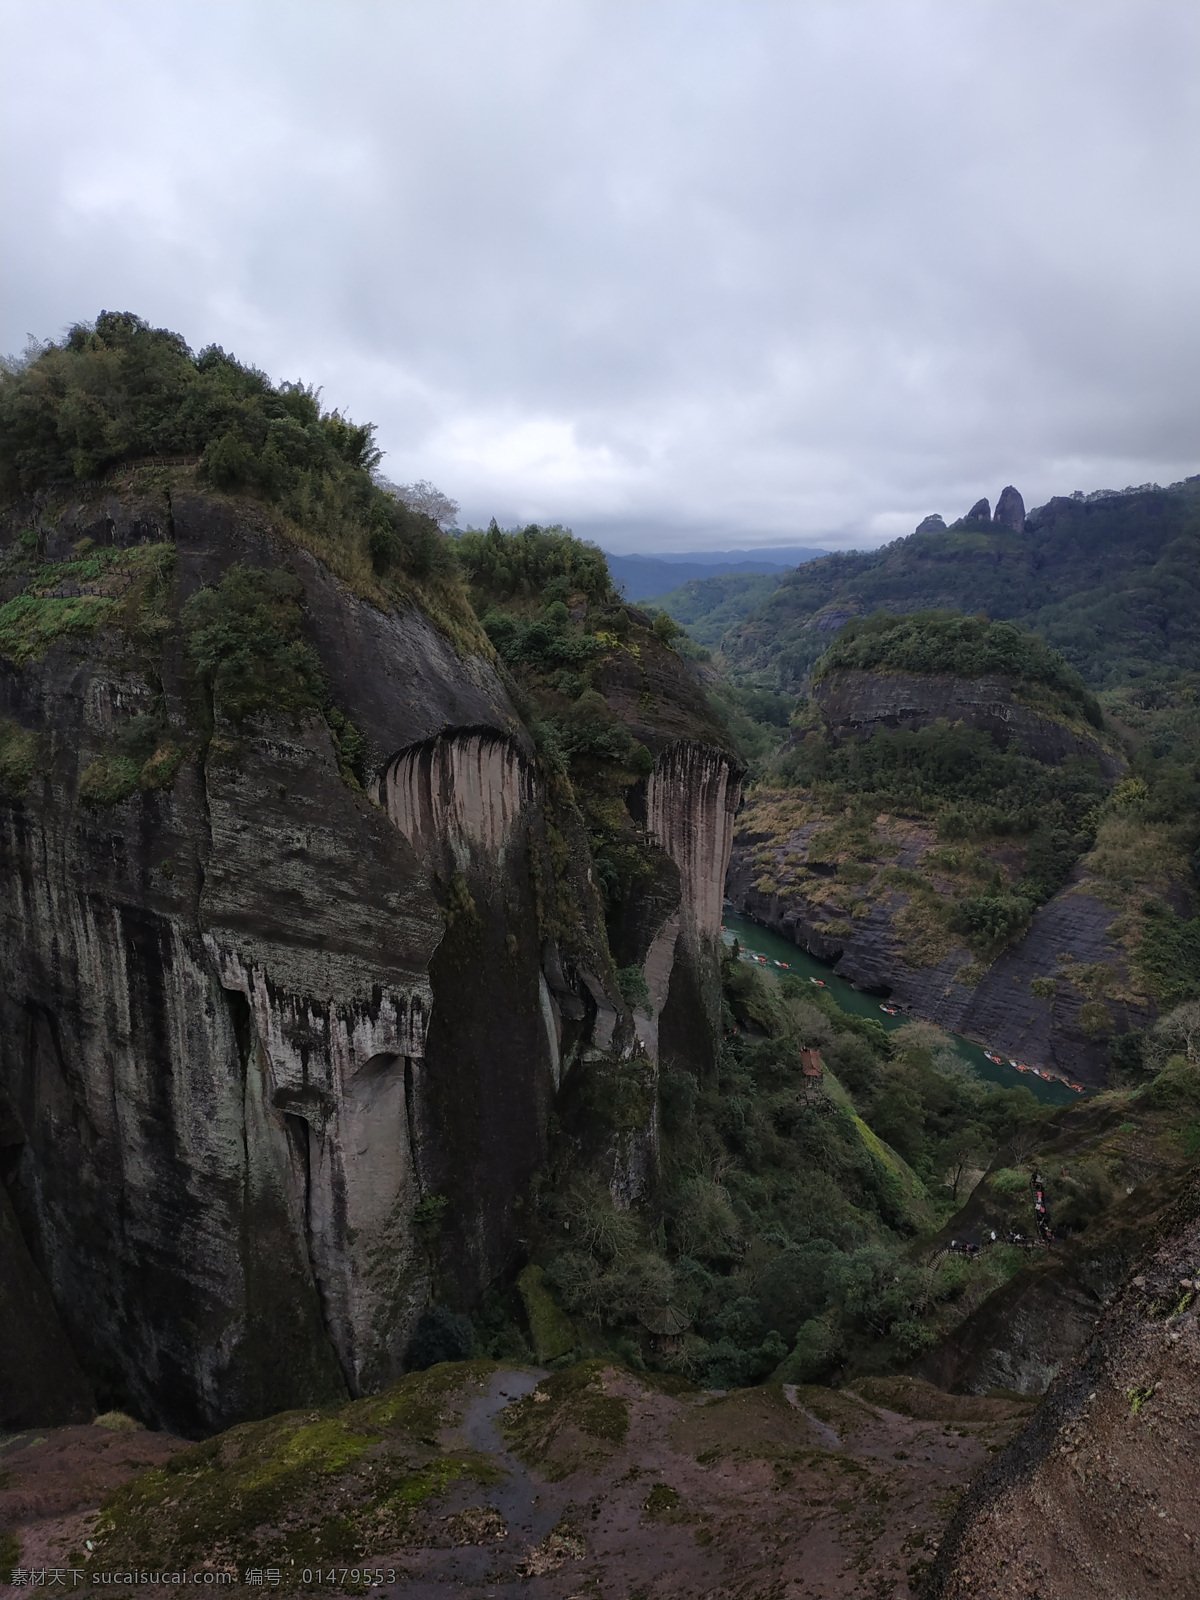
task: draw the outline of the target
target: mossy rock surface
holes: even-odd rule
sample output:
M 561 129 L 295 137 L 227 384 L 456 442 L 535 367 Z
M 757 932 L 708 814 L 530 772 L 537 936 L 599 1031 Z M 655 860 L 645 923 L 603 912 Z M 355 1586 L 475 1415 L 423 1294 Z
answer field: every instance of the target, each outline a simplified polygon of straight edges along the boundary
M 238 1426 L 185 1451 L 122 1488 L 104 1504 L 93 1538 L 96 1548 L 87 1561 L 89 1572 L 102 1573 L 140 1567 L 169 1555 L 172 1565 L 230 1571 L 251 1567 L 280 1566 L 285 1586 L 307 1568 L 362 1565 L 384 1549 L 394 1550 L 440 1537 L 434 1508 L 453 1486 L 466 1480 L 485 1487 L 504 1475 L 494 1457 L 464 1446 L 453 1433 L 469 1400 L 485 1393 L 496 1366 L 489 1362 L 446 1363 L 405 1377 L 381 1393 L 331 1411 L 292 1411 Z
M 579 1345 L 579 1336 L 573 1324 L 552 1297 L 544 1282 L 544 1271 L 539 1265 L 529 1265 L 518 1278 L 518 1288 L 528 1323 L 532 1342 L 539 1361 L 547 1362 L 558 1360 Z

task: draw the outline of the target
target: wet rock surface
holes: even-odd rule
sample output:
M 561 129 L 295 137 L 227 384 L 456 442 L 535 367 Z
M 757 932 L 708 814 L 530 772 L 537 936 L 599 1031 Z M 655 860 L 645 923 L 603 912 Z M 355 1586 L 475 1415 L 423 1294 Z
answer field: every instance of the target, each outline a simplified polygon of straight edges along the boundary
M 97 1477 L 94 1462 L 115 1452 L 66 1437 L 101 1430 L 66 1430 L 16 1454 L 10 1515 L 25 1567 L 51 1548 L 47 1508 L 77 1520 L 53 1535 L 93 1539 L 94 1553 L 83 1552 L 89 1577 L 135 1562 L 224 1571 L 277 1568 L 282 1589 L 347 1594 L 362 1590 L 343 1570 L 369 1570 L 386 1592 L 407 1597 L 471 1594 L 558 1600 L 589 1592 L 724 1599 L 764 1590 L 785 1599 L 913 1595 L 956 1501 L 974 1470 L 1010 1437 L 1029 1410 L 1020 1402 L 947 1396 L 914 1379 L 866 1380 L 853 1391 L 770 1386 L 720 1395 L 653 1383 L 621 1368 L 590 1362 L 554 1375 L 478 1362 L 412 1375 L 384 1394 L 334 1413 L 296 1413 L 178 1455 L 179 1442 L 156 1435 L 130 1435 L 146 1465 L 170 1466 L 127 1483 L 96 1512 L 97 1495 L 138 1464 L 136 1447 L 118 1473 Z M 76 1481 L 48 1508 L 34 1490 L 55 1450 L 76 1462 Z M 264 1521 L 256 1524 L 248 1486 L 282 1470 L 293 1474 Z M 220 1499 L 221 1475 L 204 1462 L 225 1460 L 226 1498 Z

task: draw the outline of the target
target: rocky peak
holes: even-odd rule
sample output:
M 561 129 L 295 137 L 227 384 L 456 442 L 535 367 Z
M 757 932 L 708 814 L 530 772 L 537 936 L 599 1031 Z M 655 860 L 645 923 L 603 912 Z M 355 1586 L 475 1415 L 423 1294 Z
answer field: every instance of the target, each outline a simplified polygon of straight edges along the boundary
M 926 516 L 917 526 L 914 531 L 918 534 L 941 531 L 945 531 L 946 525 L 943 518 L 940 514 L 935 513 Z
M 977 501 L 968 512 L 963 520 L 968 523 L 991 523 L 991 514 L 989 502 L 985 496 Z
M 995 523 L 1017 532 L 1023 531 L 1025 523 L 1025 510 L 1022 496 L 1016 488 L 1010 485 L 1004 488 L 997 502 L 994 519 Z

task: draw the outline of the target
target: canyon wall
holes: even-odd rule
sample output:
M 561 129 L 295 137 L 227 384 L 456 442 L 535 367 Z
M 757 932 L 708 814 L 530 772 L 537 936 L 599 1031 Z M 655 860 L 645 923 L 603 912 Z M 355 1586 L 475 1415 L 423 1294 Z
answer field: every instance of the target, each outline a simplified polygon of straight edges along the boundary
M 981 961 L 928 905 L 929 892 L 948 903 L 958 895 L 980 893 L 986 878 L 956 878 L 930 818 L 899 813 L 874 817 L 869 847 L 859 843 L 844 863 L 826 849 L 831 830 L 843 819 L 824 814 L 811 796 L 797 790 L 793 821 L 784 802 L 751 806 L 739 825 L 726 884 L 727 896 L 738 909 L 824 961 L 849 982 L 1008 1057 L 1090 1086 L 1103 1084 L 1109 1034 L 1147 1026 L 1157 1013 L 1133 980 L 1111 891 L 1079 865 L 1061 890 L 1035 912 L 1022 936 L 990 961 Z M 988 733 L 1001 748 L 1014 740 L 1048 767 L 1072 758 L 1094 761 L 1110 780 L 1124 770 L 1122 761 L 1085 732 L 1028 709 L 1015 699 L 1014 681 L 999 676 L 974 679 L 854 670 L 836 672 L 813 687 L 832 744 L 867 739 L 882 729 L 918 730 L 940 720 Z M 1010 880 L 1020 879 L 1025 842 L 1009 837 L 983 841 L 979 850 Z M 1103 978 L 1103 1008 L 1097 1012 L 1095 983 Z
M 977 965 L 971 951 L 955 938 L 938 960 L 924 965 L 913 958 L 902 920 L 910 898 L 901 888 L 873 899 L 868 916 L 847 922 L 797 888 L 762 890 L 761 842 L 748 835 L 736 841 L 726 882 L 726 895 L 739 910 L 831 966 L 836 974 L 857 987 L 1015 1060 L 1097 1088 L 1105 1081 L 1108 1033 L 1148 1027 L 1159 1014 L 1154 1006 L 1131 991 L 1127 951 L 1120 941 L 1116 914 L 1105 901 L 1103 888 L 1078 868 L 1069 884 L 1034 914 L 1025 933 L 984 968 Z M 1120 997 L 1104 1001 L 1113 1024 L 1100 1035 L 1088 1025 L 1089 990 L 1072 984 L 1069 975 L 1076 966 L 1082 971 L 1103 969 Z M 778 856 L 793 855 L 803 862 L 811 827 L 799 829 L 778 847 Z M 1033 992 L 1030 983 L 1063 972 L 1051 998 Z
M 1106 776 L 1115 777 L 1124 764 L 1104 748 L 1100 740 L 1025 705 L 1016 698 L 1014 681 L 997 675 L 968 679 L 942 674 L 840 670 L 817 682 L 812 691 L 835 744 L 849 738 L 866 739 L 879 728 L 917 730 L 941 720 L 989 733 L 1002 749 L 1015 739 L 1042 763 L 1057 764 L 1072 755 L 1099 761 Z
M 689 908 L 696 937 L 713 938 L 720 930 L 724 882 L 732 848 L 735 820 L 740 794 L 740 771 L 727 755 L 709 746 L 680 741 L 667 747 L 658 760 L 647 789 L 647 830 L 679 867 L 683 898 Z
M 61 1343 L 59 1412 L 115 1406 L 185 1434 L 378 1388 L 401 1370 L 415 1323 L 431 1299 L 466 1309 L 525 1260 L 524 1194 L 546 1156 L 557 1102 L 622 1204 L 643 1195 L 655 1172 L 655 1117 L 615 1135 L 587 1122 L 589 1073 L 653 1070 L 664 1049 L 711 1055 L 716 930 L 740 772 L 726 750 L 706 750 L 683 671 L 656 684 L 656 712 L 638 725 L 658 751 L 646 796 L 664 847 L 646 845 L 657 875 L 627 906 L 634 962 L 644 967 L 652 1003 L 633 1014 L 618 991 L 584 826 L 569 799 L 548 797 L 530 738 L 492 662 L 460 653 L 413 604 L 388 612 L 364 601 L 251 508 L 181 491 L 167 499 L 81 501 L 42 528 L 47 556 L 61 559 L 83 534 L 103 544 L 172 543 L 176 570 L 169 615 L 155 633 L 115 627 L 60 638 L 20 668 L 0 662 L 0 716 L 38 736 L 29 784 L 0 792 L 0 1167 L 16 1230 L 0 1268 L 36 1276 Z M 319 655 L 331 702 L 364 737 L 365 792 L 346 778 L 325 716 L 258 712 L 236 723 L 210 702 L 206 720 L 179 619 L 184 602 L 237 565 L 290 572 L 302 583 L 305 637 Z M 90 804 L 80 780 L 151 715 L 183 752 L 173 782 Z
M 391 814 L 343 781 L 324 718 L 259 715 L 236 727 L 219 716 L 207 745 L 197 734 L 179 633 L 171 631 L 158 661 L 116 628 L 53 644 L 42 659 L 3 673 L 3 713 L 40 734 L 42 758 L 26 791 L 0 805 L 5 891 L 0 917 L 6 1177 L 20 1228 L 101 1404 L 123 1404 L 149 1420 L 193 1432 L 272 1410 L 371 1389 L 394 1375 L 456 1231 L 475 1240 L 457 1276 L 476 1293 L 518 1249 L 509 1203 L 542 1157 L 553 1072 L 539 1001 L 539 939 L 526 937 L 507 984 L 483 967 L 467 987 L 441 981 L 435 957 L 447 937 L 433 836 L 486 858 L 527 819 L 535 798 L 528 760 L 510 741 L 518 720 L 491 666 L 458 655 L 416 609 L 389 616 L 360 601 L 309 556 L 223 504 L 177 495 L 169 509 L 102 507 L 106 538 L 174 536 L 179 571 L 175 607 L 238 561 L 296 572 L 333 696 L 366 735 L 378 785 L 432 749 L 440 787 L 408 839 L 403 811 Z M 80 800 L 79 777 L 136 715 L 159 703 L 186 752 L 174 784 L 101 807 Z M 472 1163 L 479 1127 L 445 1125 L 464 1077 L 488 1126 L 485 1151 Z M 456 1216 L 439 1231 L 412 1224 L 427 1197 Z M 430 1019 L 453 1008 L 452 1042 Z M 458 1171 L 453 1195 L 437 1185 L 448 1166 Z M 537 919 L 527 890 L 519 927 Z

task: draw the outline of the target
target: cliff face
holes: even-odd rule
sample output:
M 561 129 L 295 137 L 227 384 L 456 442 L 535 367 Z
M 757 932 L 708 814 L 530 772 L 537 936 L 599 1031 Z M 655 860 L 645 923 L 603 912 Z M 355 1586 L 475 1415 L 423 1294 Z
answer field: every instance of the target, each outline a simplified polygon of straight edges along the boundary
M 615 984 L 582 830 L 548 811 L 530 740 L 492 665 L 461 656 L 414 606 L 388 614 L 359 599 L 312 556 L 229 504 L 178 492 L 167 501 L 81 503 L 42 533 L 52 558 L 86 533 L 102 545 L 173 542 L 176 570 L 169 615 L 156 636 L 117 626 L 59 638 L 24 667 L 0 666 L 0 714 L 39 741 L 29 783 L 0 793 L 0 1096 L 3 1172 L 21 1235 L 102 1406 L 119 1405 L 185 1433 L 376 1388 L 399 1372 L 415 1321 L 432 1295 L 465 1305 L 521 1259 L 520 1193 L 545 1154 L 550 1105 L 568 1068 L 641 1048 Z M 177 617 L 184 601 L 238 564 L 293 573 L 303 586 L 306 634 L 320 658 L 331 700 L 365 737 L 368 793 L 346 783 L 325 717 L 259 713 L 233 724 L 218 707 L 207 734 Z M 695 815 L 708 853 L 680 860 L 685 880 L 650 917 L 656 1029 L 677 968 L 671 927 L 709 930 L 728 847 L 720 780 Z M 156 716 L 183 753 L 173 783 L 90 804 L 82 777 L 116 748 L 138 717 Z M 664 816 L 691 817 L 688 777 L 656 778 Z
M 831 674 L 814 686 L 813 696 L 825 717 L 835 743 L 852 737 L 867 738 L 878 728 L 903 728 L 913 732 L 941 720 L 989 733 L 1002 748 L 1018 739 L 1037 760 L 1054 765 L 1072 755 L 1098 760 L 1106 776 L 1115 777 L 1124 765 L 1103 749 L 1099 742 L 1021 704 L 1014 697 L 1012 681 L 998 676 L 968 679 L 939 674 L 842 670 Z
M 1019 891 L 1030 848 L 1028 831 L 946 841 L 936 834 L 938 773 L 930 770 L 928 795 L 916 794 L 912 811 L 827 815 L 814 793 L 801 789 L 756 793 L 740 818 L 725 892 L 737 908 L 833 965 L 838 975 L 923 1017 L 1025 1063 L 1092 1086 L 1103 1082 L 1110 1036 L 1152 1022 L 1157 1010 L 1131 968 L 1126 925 L 1111 891 L 1082 858 L 1061 890 L 1036 910 L 1019 938 L 995 955 L 972 953 L 953 908 L 962 900 Z M 865 742 L 883 730 L 917 731 L 939 722 L 985 734 L 1000 751 L 1017 744 L 1032 775 L 1076 758 L 1111 780 L 1124 769 L 1119 759 L 1083 730 L 1031 709 L 1016 699 L 1016 680 L 999 675 L 969 679 L 949 675 L 843 669 L 818 681 L 812 694 L 825 720 L 825 749 Z
M 1035 913 L 1024 935 L 982 970 L 962 942 L 949 937 L 928 962 L 920 961 L 908 919 L 914 898 L 901 887 L 874 897 L 865 916 L 847 919 L 823 897 L 821 879 L 815 892 L 798 887 L 762 889 L 764 842 L 745 826 L 732 850 L 725 894 L 738 909 L 832 966 L 838 976 L 949 1030 L 978 1041 L 1008 1057 L 1094 1087 L 1104 1084 L 1109 1033 L 1150 1026 L 1158 1008 L 1133 985 L 1116 915 L 1100 896 L 1105 890 L 1077 868 L 1070 884 Z M 932 830 L 890 819 L 876 823 L 880 861 L 905 867 L 933 848 Z M 815 826 L 807 825 L 769 843 L 770 854 L 780 861 L 791 855 L 804 865 Z M 1090 981 L 1097 971 L 1105 976 L 1107 1024 L 1098 1031 L 1084 1008 L 1093 1003 Z M 1052 997 L 1033 992 L 1031 983 L 1058 974 Z M 953 888 L 948 876 L 940 891 L 948 898 Z

